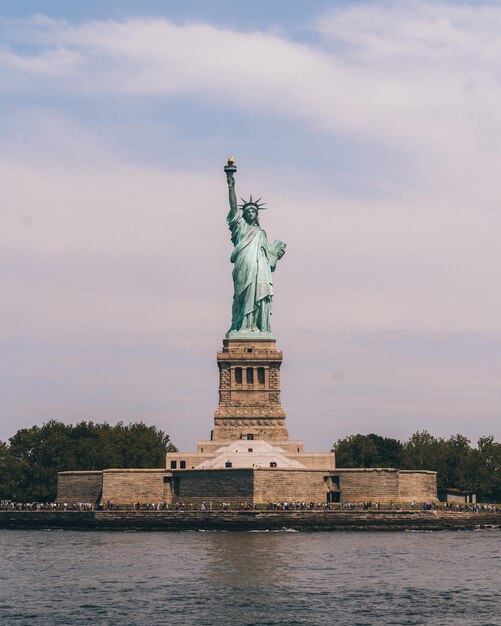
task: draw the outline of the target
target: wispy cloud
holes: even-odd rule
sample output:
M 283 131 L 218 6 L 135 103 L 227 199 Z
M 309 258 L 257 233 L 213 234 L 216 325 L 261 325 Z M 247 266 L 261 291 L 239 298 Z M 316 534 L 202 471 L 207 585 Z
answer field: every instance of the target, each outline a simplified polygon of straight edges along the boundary
M 9 22 L 3 24 L 12 48 L 3 52 L 1 62 L 4 67 L 60 81 L 65 88 L 144 95 L 202 94 L 216 101 L 262 111 L 297 115 L 320 127 L 338 132 L 404 133 L 417 139 L 428 133 L 427 125 L 417 128 L 408 122 L 425 122 L 427 114 L 444 115 L 443 121 L 468 113 L 468 107 L 478 108 L 499 122 L 500 114 L 496 104 L 500 88 L 498 62 L 501 47 L 496 26 L 501 23 L 501 8 L 490 5 L 459 6 L 451 4 L 409 2 L 390 5 L 344 5 L 318 19 L 316 29 L 324 38 L 323 46 L 305 45 L 275 34 L 233 31 L 205 24 L 177 25 L 165 19 L 130 19 L 122 22 L 104 21 L 73 25 L 63 21 L 34 19 L 19 23 L 9 32 Z M 16 41 L 37 46 L 36 52 L 15 53 Z
M 472 199 L 487 185 L 497 187 L 501 153 L 497 137 L 501 129 L 501 73 L 499 69 L 501 8 L 497 5 L 410 2 L 388 4 L 345 4 L 317 19 L 313 28 L 321 39 L 308 45 L 271 33 L 235 31 L 206 24 L 176 24 L 165 19 L 130 19 L 123 21 L 95 21 L 78 25 L 40 18 L 4 23 L 6 46 L 0 57 L 3 74 L 3 89 L 30 89 L 39 77 L 56 90 L 90 94 L 114 94 L 140 98 L 170 98 L 182 95 L 223 106 L 266 115 L 287 116 L 327 133 L 390 145 L 413 166 L 414 176 L 434 187 L 457 185 L 459 197 L 466 194 Z M 481 201 L 492 206 L 492 200 L 481 191 Z M 28 41 L 30 50 L 23 50 Z

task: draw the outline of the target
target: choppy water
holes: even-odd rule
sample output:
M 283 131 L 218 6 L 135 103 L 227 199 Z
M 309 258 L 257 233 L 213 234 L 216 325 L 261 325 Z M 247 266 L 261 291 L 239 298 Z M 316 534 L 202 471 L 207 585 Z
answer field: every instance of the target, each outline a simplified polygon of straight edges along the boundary
M 12 625 L 175 625 L 325 625 L 356 626 L 381 624 L 410 625 L 501 625 L 501 531 L 414 533 L 323 533 L 263 532 L 237 533 L 208 532 L 156 533 L 13 531 L 0 531 L 0 625 Z

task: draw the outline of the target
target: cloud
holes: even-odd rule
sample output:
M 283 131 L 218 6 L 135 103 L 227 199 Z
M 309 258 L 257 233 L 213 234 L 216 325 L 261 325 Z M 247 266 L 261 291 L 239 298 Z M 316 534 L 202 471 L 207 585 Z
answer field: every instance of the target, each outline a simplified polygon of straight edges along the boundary
M 319 18 L 315 27 L 323 37 L 323 46 L 299 43 L 273 33 L 233 31 L 206 24 L 179 25 L 162 18 L 136 18 L 119 22 L 110 20 L 73 25 L 63 21 L 35 19 L 16 23 L 16 30 L 6 23 L 7 39 L 27 41 L 40 48 L 36 53 L 17 53 L 8 49 L 1 58 L 2 66 L 60 81 L 62 87 L 94 92 L 121 93 L 149 96 L 189 94 L 203 95 L 214 101 L 258 111 L 297 115 L 319 127 L 336 132 L 404 133 L 417 139 L 427 133 L 427 127 L 415 128 L 408 122 L 425 122 L 427 115 L 463 115 L 471 105 L 499 122 L 500 113 L 496 103 L 500 76 L 497 62 L 501 49 L 496 26 L 501 20 L 501 8 L 493 6 L 408 2 L 389 5 L 343 5 Z
M 497 137 L 501 128 L 501 75 L 498 64 L 501 48 L 497 25 L 501 24 L 501 8 L 495 5 L 408 2 L 386 4 L 344 4 L 318 18 L 311 27 L 312 41 L 308 45 L 275 33 L 238 31 L 207 24 L 177 24 L 162 18 L 137 18 L 120 21 L 93 21 L 81 24 L 39 18 L 3 23 L 8 47 L 0 57 L 4 89 L 37 86 L 37 78 L 58 92 L 141 98 L 171 98 L 187 96 L 214 106 L 298 120 L 316 130 L 362 142 L 377 141 L 383 151 L 387 145 L 396 151 L 392 159 L 397 167 L 407 160 L 406 182 L 416 185 L 426 184 L 428 189 L 457 188 L 457 197 L 480 198 L 480 204 L 492 208 L 499 193 L 487 194 L 485 188 L 499 186 L 496 173 L 501 165 L 501 151 Z M 31 52 L 22 51 L 29 40 Z
M 501 51 L 501 43 L 497 35 L 501 22 L 501 9 L 498 5 L 477 3 L 465 4 L 417 2 L 345 5 L 326 14 L 316 24 L 331 54 L 343 59 L 355 80 L 366 85 L 365 99 L 354 101 L 355 114 L 370 134 L 377 129 L 391 141 L 399 144 L 402 151 L 412 152 L 418 169 L 427 175 L 427 190 L 445 188 L 453 195 L 475 197 L 492 208 L 496 192 L 489 197 L 485 192 L 486 188 L 497 189 L 501 152 L 496 138 L 501 130 L 501 74 L 498 61 Z

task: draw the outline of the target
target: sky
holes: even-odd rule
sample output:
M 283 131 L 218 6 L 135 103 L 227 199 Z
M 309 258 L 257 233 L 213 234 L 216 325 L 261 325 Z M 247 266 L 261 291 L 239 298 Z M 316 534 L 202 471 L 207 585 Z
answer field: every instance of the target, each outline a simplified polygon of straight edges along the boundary
M 179 449 L 194 450 L 197 440 L 209 438 L 218 398 L 217 352 L 230 325 L 232 290 L 227 190 L 223 167 L 230 154 L 237 159 L 236 189 L 238 197 L 262 197 L 268 207 L 259 220 L 270 238 L 287 242 L 287 252 L 275 272 L 272 329 L 283 354 L 282 397 L 290 438 L 303 439 L 307 450 L 328 450 L 337 439 L 360 432 L 405 439 L 420 429 L 443 437 L 462 432 L 475 443 L 483 434 L 501 438 L 501 174 L 501 6 L 498 2 L 216 1 L 19 1 L 2 4 L 0 20 L 0 437 L 4 442 L 19 429 L 48 421 L 145 422 L 165 430 Z

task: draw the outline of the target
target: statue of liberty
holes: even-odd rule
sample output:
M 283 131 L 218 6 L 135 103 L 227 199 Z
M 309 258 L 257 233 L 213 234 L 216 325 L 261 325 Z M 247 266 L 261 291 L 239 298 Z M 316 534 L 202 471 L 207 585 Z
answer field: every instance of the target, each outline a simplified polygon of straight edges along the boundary
M 233 275 L 234 291 L 232 311 L 232 321 L 229 333 L 271 333 L 270 321 L 273 287 L 271 274 L 275 269 L 277 261 L 285 254 L 285 243 L 278 241 L 268 245 L 266 233 L 259 225 L 259 212 L 263 207 L 259 200 L 253 201 L 251 194 L 249 201 L 242 200 L 243 204 L 238 206 L 235 193 L 234 174 L 237 170 L 231 157 L 224 169 L 227 176 L 230 210 L 227 217 L 227 221 L 231 234 L 231 240 L 234 246 L 230 261 L 234 264 Z

